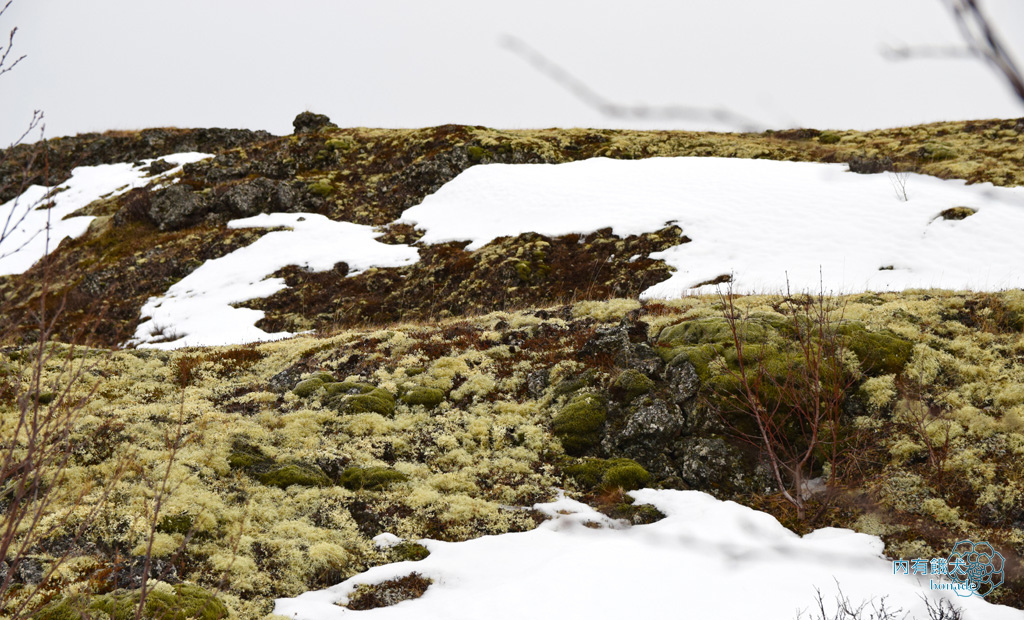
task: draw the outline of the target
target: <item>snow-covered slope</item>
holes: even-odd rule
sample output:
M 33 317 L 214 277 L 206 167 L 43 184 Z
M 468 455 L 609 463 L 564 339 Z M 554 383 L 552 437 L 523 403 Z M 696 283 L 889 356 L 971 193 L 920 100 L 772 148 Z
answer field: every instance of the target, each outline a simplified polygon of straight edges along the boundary
M 459 543 L 421 541 L 431 552 L 425 560 L 381 565 L 331 588 L 277 601 L 274 612 L 299 620 L 323 620 L 350 617 L 354 612 L 342 607 L 358 584 L 376 584 L 416 572 L 434 581 L 422 598 L 359 613 L 366 618 L 461 619 L 586 618 L 590 619 L 653 618 L 791 619 L 815 606 L 818 587 L 831 614 L 838 588 L 853 604 L 885 602 L 887 610 L 902 608 L 909 618 L 928 618 L 922 595 L 933 601 L 945 598 L 963 609 L 965 620 L 1021 620 L 1024 611 L 989 604 L 979 597 L 960 598 L 948 591 L 931 591 L 928 579 L 893 574 L 893 563 L 881 557 L 883 542 L 876 537 L 830 527 L 799 537 L 767 514 L 696 491 L 661 491 L 646 489 L 632 493 L 640 503 L 653 504 L 668 517 L 656 523 L 627 528 L 579 502 L 563 497 L 552 503 L 534 506 L 551 518 L 533 531 L 485 537 Z

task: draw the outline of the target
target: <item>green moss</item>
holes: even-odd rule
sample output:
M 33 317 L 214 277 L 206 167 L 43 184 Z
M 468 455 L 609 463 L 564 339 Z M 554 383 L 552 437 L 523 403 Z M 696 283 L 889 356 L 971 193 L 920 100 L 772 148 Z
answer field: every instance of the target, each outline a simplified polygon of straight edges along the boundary
M 340 485 L 350 490 L 357 490 L 380 491 L 395 483 L 407 480 L 407 476 L 393 469 L 381 467 L 373 467 L 367 468 L 353 467 L 344 470 L 338 481 Z
M 34 613 L 31 617 L 35 620 L 81 620 L 89 617 L 94 610 L 90 608 L 90 603 L 88 598 L 80 595 L 65 597 L 55 602 L 51 602 Z
M 313 377 L 299 382 L 293 390 L 293 393 L 302 398 L 306 398 L 312 395 L 324 385 L 323 380 L 317 377 Z
M 363 413 L 376 413 L 386 416 L 393 416 L 395 408 L 395 400 L 393 395 L 388 391 L 382 388 L 376 388 L 365 394 L 337 396 L 329 402 L 330 406 L 342 413 L 350 414 Z
M 429 550 L 424 546 L 416 542 L 405 541 L 394 546 L 390 549 L 395 556 L 397 561 L 419 561 L 429 556 Z
M 408 389 L 401 394 L 400 399 L 407 404 L 411 406 L 421 405 L 428 409 L 432 409 L 444 401 L 444 394 L 441 390 L 434 388 L 416 386 Z
M 347 382 L 339 382 L 325 383 L 324 388 L 328 396 L 331 397 L 339 395 L 364 394 L 372 392 L 376 387 L 366 383 L 345 381 Z
M 680 354 L 687 351 L 695 345 L 715 345 L 726 347 L 734 345 L 734 338 L 731 326 L 725 318 L 714 317 L 687 321 L 666 327 L 661 332 L 656 343 L 656 348 L 663 361 L 670 362 Z M 774 326 L 767 320 L 754 318 L 737 322 L 737 334 L 740 340 L 746 343 L 764 343 L 775 330 Z
M 532 275 L 532 268 L 528 262 L 519 261 L 515 266 L 516 275 L 521 282 L 529 282 Z
M 194 521 L 191 515 L 185 514 L 179 514 L 177 515 L 166 515 L 161 518 L 157 526 L 157 531 L 166 534 L 187 534 L 193 529 Z
M 273 466 L 265 471 L 255 475 L 256 479 L 266 486 L 272 486 L 284 489 L 290 486 L 295 485 L 310 487 L 315 486 L 329 486 L 332 482 L 321 469 L 315 465 L 298 462 L 292 462 Z
M 836 133 L 828 131 L 824 131 L 819 134 L 818 139 L 819 143 L 828 145 L 840 143 L 841 136 Z
M 473 145 L 466 148 L 466 152 L 472 162 L 478 163 L 484 159 L 488 155 L 488 151 L 482 147 Z
M 229 616 L 227 607 L 210 592 L 200 587 L 186 584 L 178 584 L 170 592 L 154 589 L 148 590 L 141 617 L 145 620 L 218 620 Z M 39 610 L 33 617 L 38 620 L 80 620 L 84 617 L 93 617 L 99 611 L 112 620 L 131 620 L 135 618 L 141 595 L 139 590 L 131 591 L 119 590 L 90 599 L 81 595 L 64 598 Z
M 688 362 L 693 366 L 701 380 L 706 381 L 710 379 L 712 375 L 710 363 L 725 352 L 725 346 L 717 344 L 704 344 L 700 345 L 678 347 L 671 350 L 675 353 L 668 365 L 676 366 Z
M 640 465 L 631 459 L 623 458 L 610 459 L 588 458 L 564 468 L 565 473 L 577 483 L 583 489 L 597 491 L 614 488 L 620 488 L 627 491 L 641 488 L 650 482 L 652 476 Z
M 578 456 L 585 453 L 593 448 L 598 444 L 607 414 L 605 402 L 599 395 L 587 393 L 576 396 L 555 416 L 552 422 L 552 432 L 561 442 L 563 447 L 567 454 Z
M 607 488 L 619 488 L 625 491 L 633 490 L 642 488 L 649 484 L 651 476 L 643 467 L 633 461 L 629 463 L 618 464 L 608 469 L 604 474 L 602 478 L 602 487 Z
M 639 396 L 648 393 L 653 389 L 655 385 L 654 381 L 636 369 L 628 369 L 619 375 L 613 383 L 613 392 L 619 396 L 626 402 L 630 401 Z
M 228 458 L 228 463 L 232 469 L 237 469 L 250 470 L 269 466 L 274 463 L 273 459 L 265 455 L 259 447 L 250 443 L 246 440 L 241 438 L 233 441 L 231 452 Z
M 314 194 L 321 197 L 325 197 L 329 196 L 335 192 L 334 186 L 325 181 L 318 181 L 309 185 L 309 190 Z
M 839 326 L 839 332 L 847 337 L 847 346 L 856 354 L 865 373 L 874 376 L 901 373 L 913 353 L 913 343 L 893 335 L 867 331 L 861 324 L 851 323 Z

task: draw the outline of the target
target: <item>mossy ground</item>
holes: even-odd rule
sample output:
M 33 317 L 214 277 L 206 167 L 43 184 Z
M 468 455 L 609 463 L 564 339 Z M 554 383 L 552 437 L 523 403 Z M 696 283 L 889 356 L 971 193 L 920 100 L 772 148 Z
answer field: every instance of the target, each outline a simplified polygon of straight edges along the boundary
M 607 231 L 556 238 L 529 235 L 500 239 L 472 253 L 455 243 L 422 248 L 423 261 L 409 268 L 372 270 L 349 279 L 344 268 L 316 275 L 289 267 L 281 272 L 291 288 L 247 305 L 267 310 L 264 329 L 318 330 L 318 335 L 259 345 L 161 352 L 82 350 L 97 363 L 66 396 L 89 398 L 75 429 L 69 483 L 56 488 L 56 511 L 72 507 L 80 489 L 100 489 L 116 470 L 124 472 L 84 538 L 75 542 L 71 530 L 87 511 L 77 507 L 32 554 L 43 565 L 72 546 L 70 561 L 56 576 L 48 593 L 100 595 L 131 586 L 116 575 L 137 573 L 156 486 L 167 468 L 167 439 L 182 429 L 153 546 L 165 580 L 210 588 L 237 617 L 262 617 L 276 598 L 336 583 L 368 567 L 402 558 L 373 544 L 372 537 L 387 530 L 410 541 L 425 537 L 455 540 L 534 527 L 536 520 L 527 508 L 561 486 L 639 524 L 658 517 L 629 507 L 618 489 L 640 483 L 644 474 L 626 463 L 617 476 L 581 483 L 558 435 L 583 439 L 579 452 L 609 461 L 619 457 L 589 440 L 609 423 L 554 424 L 572 401 L 613 405 L 666 392 L 665 380 L 652 378 L 653 389 L 606 354 L 580 355 L 596 330 L 624 319 L 646 323 L 646 343 L 668 363 L 692 363 L 703 382 L 714 381 L 731 362 L 718 299 L 703 296 L 641 305 L 634 296 L 669 273 L 650 253 L 681 242 L 677 228 L 638 237 L 618 240 Z M 992 542 L 1008 558 L 1007 583 L 992 598 L 1024 607 L 1024 466 L 1024 298 L 1019 291 L 991 294 L 912 291 L 843 298 L 858 380 L 848 395 L 843 423 L 861 438 L 833 494 L 812 498 L 807 520 L 801 523 L 775 494 L 731 490 L 727 497 L 767 510 L 798 530 L 834 525 L 881 535 L 892 557 L 940 555 L 962 537 Z M 334 218 L 382 226 L 471 165 L 499 162 L 564 162 L 590 157 L 715 156 L 834 162 L 1012 185 L 1024 183 L 1021 123 L 1013 120 L 948 123 L 868 132 L 799 130 L 750 134 L 592 130 L 502 131 L 456 125 L 421 130 L 325 129 L 289 137 L 154 130 L 50 141 L 58 177 L 80 163 L 126 161 L 184 150 L 216 152 L 217 158 L 187 166 L 180 182 L 213 198 L 254 179 L 297 180 L 306 188 L 305 203 Z M 96 343 L 114 345 L 133 333 L 143 303 L 208 260 L 250 243 L 263 232 L 223 228 L 228 213 L 213 212 L 195 226 L 164 233 L 144 214 L 145 190 L 91 206 L 101 218 L 78 240 L 64 242 L 47 261 L 21 276 L 0 278 L 4 332 L 38 304 L 44 266 L 58 274 L 48 308 L 63 307 L 56 339 L 71 339 L 87 324 Z M 12 334 L 0 353 L 0 416 L 13 415 L 13 383 L 28 362 L 22 332 Z M 785 335 L 776 297 L 743 297 L 736 302 L 763 323 L 748 325 L 747 340 Z M 37 400 L 68 387 L 56 361 L 49 368 Z M 393 225 L 382 238 L 399 244 L 416 242 L 416 231 Z M 653 476 L 645 484 L 679 487 L 679 479 Z M 727 438 L 711 436 L 700 446 L 723 445 Z
M 60 572 L 55 588 L 68 593 L 113 587 L 110 567 L 140 554 L 153 490 L 166 468 L 166 438 L 182 420 L 184 442 L 171 467 L 171 491 L 161 511 L 155 553 L 175 568 L 174 576 L 212 589 L 223 582 L 220 600 L 242 617 L 257 617 L 269 611 L 273 598 L 331 585 L 372 565 L 396 560 L 393 551 L 377 549 L 370 538 L 386 530 L 409 540 L 427 537 L 455 540 L 534 527 L 531 511 L 511 509 L 550 499 L 553 487 L 573 489 L 638 523 L 654 519 L 605 496 L 639 485 L 675 485 L 625 461 L 601 461 L 597 472 L 568 461 L 553 424 L 570 403 L 612 401 L 621 372 L 606 358 L 578 355 L 598 327 L 629 317 L 647 322 L 648 342 L 657 344 L 658 334 L 694 330 L 673 327 L 720 317 L 720 299 L 695 296 L 672 302 L 642 304 L 619 299 L 529 312 L 502 312 L 428 324 L 409 323 L 257 345 L 173 352 L 123 351 L 97 358 L 99 366 L 74 393 L 97 386 L 76 429 L 71 479 L 99 485 L 120 461 L 129 467 L 115 488 L 117 500 L 106 504 L 72 555 L 77 569 Z M 801 531 L 832 524 L 882 535 L 892 556 L 941 552 L 961 537 L 991 541 L 1009 558 L 1008 580 L 1024 555 L 1024 468 L 1024 336 L 1014 322 L 1024 303 L 1022 293 L 970 294 L 929 291 L 902 294 L 858 295 L 845 298 L 845 317 L 872 333 L 886 333 L 912 343 L 911 357 L 897 374 L 864 374 L 850 394 L 844 424 L 869 431 L 829 502 L 816 497 L 803 524 L 774 495 L 744 494 L 729 496 L 767 510 Z M 400 394 L 428 388 L 444 395 L 432 409 L 395 398 L 393 415 L 333 409 L 325 389 L 300 398 L 291 388 L 315 375 Z M 772 319 L 779 297 L 742 297 L 736 303 L 753 314 Z M 316 480 L 281 483 L 260 476 L 283 465 L 297 465 Z M 43 563 L 68 544 L 69 529 L 64 526 L 34 552 Z M 995 599 L 1021 606 L 1018 576 Z M 9 349 L 2 358 L 10 371 L 28 357 Z M 58 489 L 58 507 L 73 500 L 76 487 Z M 62 381 L 55 367 L 45 380 L 57 389 Z M 0 401 L 5 416 L 12 415 L 10 399 Z M 539 370 L 547 374 L 543 385 L 533 381 Z

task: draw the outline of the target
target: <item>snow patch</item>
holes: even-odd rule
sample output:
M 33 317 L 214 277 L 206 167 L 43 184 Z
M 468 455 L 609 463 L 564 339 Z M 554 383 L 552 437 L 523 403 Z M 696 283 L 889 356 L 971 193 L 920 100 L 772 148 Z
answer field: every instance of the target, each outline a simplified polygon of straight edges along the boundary
M 935 288 L 996 290 L 1024 286 L 1024 248 L 1018 233 L 1024 229 L 1024 188 L 1007 188 L 908 174 L 906 202 L 894 190 L 888 174 L 863 175 L 848 172 L 847 165 L 723 158 L 679 157 L 627 161 L 598 158 L 563 164 L 494 164 L 471 167 L 419 204 L 406 210 L 399 221 L 425 230 L 424 243 L 470 240 L 469 250 L 477 249 L 499 237 L 534 232 L 550 236 L 590 233 L 608 226 L 619 237 L 655 231 L 675 222 L 692 241 L 650 255 L 676 269 L 670 278 L 644 291 L 643 298 L 670 298 L 689 293 L 715 292 L 716 285 L 702 284 L 731 273 L 737 293 L 766 293 L 784 291 L 787 281 L 794 291 L 818 291 L 821 277 L 826 291 L 841 292 Z M 935 219 L 944 209 L 967 205 L 978 212 L 960 222 Z
M 626 618 L 795 618 L 797 610 L 809 610 L 816 600 L 815 587 L 820 588 L 827 606 L 834 605 L 837 583 L 854 604 L 887 596 L 886 608 L 902 607 L 911 617 L 928 618 L 921 596 L 944 598 L 964 609 L 964 619 L 1022 620 L 1024 612 L 988 603 L 978 597 L 960 598 L 946 591 L 931 591 L 927 580 L 893 573 L 892 562 L 882 558 L 883 543 L 879 538 L 843 529 L 825 528 L 800 538 L 767 514 L 699 492 L 645 489 L 631 493 L 639 503 L 654 505 L 668 517 L 654 524 L 628 527 L 562 495 L 554 502 L 533 507 L 552 518 L 531 531 L 484 537 L 458 543 L 421 540 L 431 553 L 422 561 L 393 563 L 376 567 L 327 589 L 276 600 L 275 613 L 299 620 L 321 620 L 346 617 L 353 612 L 341 607 L 359 584 L 377 584 L 416 572 L 434 581 L 422 598 L 359 613 L 365 618 L 454 619 L 590 618 L 595 620 Z
M 267 333 L 254 325 L 265 316 L 262 311 L 232 306 L 256 298 L 264 298 L 286 288 L 285 279 L 268 277 L 283 267 L 294 265 L 313 271 L 326 271 L 339 262 L 348 263 L 350 277 L 373 267 L 397 267 L 417 262 L 419 255 L 416 249 L 406 245 L 386 245 L 375 240 L 380 235 L 372 227 L 331 220 L 322 215 L 310 213 L 273 213 L 230 221 L 229 228 L 287 228 L 287 230 L 269 232 L 253 243 L 220 258 L 208 261 L 173 286 L 163 296 L 150 298 L 141 310 L 141 315 L 148 318 L 138 326 L 134 337 L 127 344 L 168 350 L 188 346 L 212 346 L 282 339 L 294 335 L 288 332 Z
M 184 164 L 208 158 L 213 155 L 199 153 L 179 153 L 158 158 L 142 160 L 141 164 L 123 163 L 76 167 L 68 180 L 52 188 L 33 184 L 19 196 L 0 206 L 0 276 L 24 273 L 41 258 L 55 249 L 65 237 L 74 238 L 84 234 L 94 216 L 68 216 L 98 199 L 120 195 L 134 188 L 141 187 L 179 172 Z M 163 159 L 176 166 L 159 175 L 147 176 L 143 169 L 157 159 Z M 41 208 L 52 202 L 51 208 Z

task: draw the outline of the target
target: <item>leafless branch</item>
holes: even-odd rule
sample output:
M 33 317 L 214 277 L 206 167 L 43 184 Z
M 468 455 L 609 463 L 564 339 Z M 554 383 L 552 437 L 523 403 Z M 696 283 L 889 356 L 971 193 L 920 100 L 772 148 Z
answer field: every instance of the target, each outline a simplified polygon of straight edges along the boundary
M 10 71 L 23 60 L 26 58 L 25 54 L 10 61 L 10 54 L 13 49 L 14 40 L 17 30 L 17 26 L 10 31 L 8 39 L 8 43 L 6 47 L 0 47 L 0 76 Z M 0 18 L 5 13 L 14 0 L 9 0 L 0 11 Z
M 1024 79 L 1008 48 L 1004 44 L 993 28 L 991 21 L 982 10 L 978 0 L 942 0 L 951 11 L 964 42 L 964 47 L 948 45 L 885 46 L 881 51 L 882 57 L 894 61 L 921 59 L 979 58 L 984 60 L 1006 80 L 1019 99 L 1024 103 Z
M 607 99 L 569 71 L 553 61 L 521 39 L 510 35 L 504 35 L 501 40 L 501 46 L 520 57 L 541 73 L 545 75 L 587 105 L 608 117 L 665 121 L 676 120 L 715 121 L 742 131 L 761 131 L 763 124 L 722 107 L 703 107 L 679 105 L 659 106 L 619 104 Z

